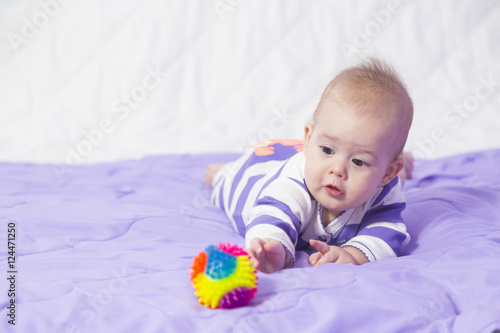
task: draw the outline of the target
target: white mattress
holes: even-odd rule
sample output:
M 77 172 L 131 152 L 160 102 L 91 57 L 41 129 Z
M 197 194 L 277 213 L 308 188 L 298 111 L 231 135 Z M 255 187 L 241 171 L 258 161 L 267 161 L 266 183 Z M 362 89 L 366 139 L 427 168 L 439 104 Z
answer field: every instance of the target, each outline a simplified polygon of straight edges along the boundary
M 314 110 L 324 87 L 335 74 L 363 55 L 380 56 L 392 63 L 405 79 L 415 106 L 415 117 L 407 148 L 420 158 L 432 158 L 466 152 L 500 147 L 500 48 L 500 3 L 495 1 L 292 1 L 288 0 L 266 1 L 217 0 L 213 1 L 97 1 L 40 0 L 0 2 L 0 150 L 0 161 L 50 162 L 79 164 L 136 158 L 160 154 L 241 151 L 257 141 L 273 137 L 302 138 L 304 125 Z

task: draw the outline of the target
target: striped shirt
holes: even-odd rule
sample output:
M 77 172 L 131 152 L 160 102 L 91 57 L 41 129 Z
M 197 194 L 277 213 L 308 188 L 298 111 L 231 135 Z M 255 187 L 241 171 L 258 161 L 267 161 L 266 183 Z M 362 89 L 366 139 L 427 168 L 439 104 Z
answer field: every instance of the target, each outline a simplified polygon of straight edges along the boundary
M 401 191 L 398 176 L 384 187 L 378 187 L 369 200 L 359 206 L 343 212 L 324 227 L 321 218 L 321 205 L 312 197 L 305 184 L 304 177 L 305 157 L 302 151 L 302 142 L 297 140 L 273 140 L 261 144 L 254 150 L 250 151 L 235 161 L 225 165 L 217 174 L 214 179 L 211 199 L 214 204 L 225 211 L 233 226 L 245 239 L 247 248 L 252 238 L 271 238 L 280 241 L 295 259 L 295 250 L 309 249 L 309 239 L 317 239 L 330 245 L 345 246 L 352 246 L 362 251 L 369 261 L 396 256 L 400 253 L 402 247 L 407 244 L 410 238 L 403 220 L 400 214 L 406 205 Z

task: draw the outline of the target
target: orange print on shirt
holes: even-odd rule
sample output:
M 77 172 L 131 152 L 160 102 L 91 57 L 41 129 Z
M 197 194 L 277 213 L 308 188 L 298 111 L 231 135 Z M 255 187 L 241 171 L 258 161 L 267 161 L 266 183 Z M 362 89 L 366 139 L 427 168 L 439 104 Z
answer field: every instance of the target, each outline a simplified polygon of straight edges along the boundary
M 257 156 L 262 156 L 273 155 L 275 150 L 274 145 L 279 144 L 286 146 L 293 146 L 297 152 L 301 152 L 303 149 L 303 140 L 285 139 L 279 139 L 275 140 L 270 140 L 264 141 L 254 146 L 254 151 Z

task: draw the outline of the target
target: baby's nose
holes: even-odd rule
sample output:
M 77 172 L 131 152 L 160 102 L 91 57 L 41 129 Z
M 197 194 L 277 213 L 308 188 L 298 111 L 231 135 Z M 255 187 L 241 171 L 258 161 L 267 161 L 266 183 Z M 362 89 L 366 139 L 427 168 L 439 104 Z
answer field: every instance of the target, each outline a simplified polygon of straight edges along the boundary
M 342 159 L 338 158 L 332 162 L 328 173 L 336 176 L 342 179 L 346 179 L 347 171 L 345 163 Z

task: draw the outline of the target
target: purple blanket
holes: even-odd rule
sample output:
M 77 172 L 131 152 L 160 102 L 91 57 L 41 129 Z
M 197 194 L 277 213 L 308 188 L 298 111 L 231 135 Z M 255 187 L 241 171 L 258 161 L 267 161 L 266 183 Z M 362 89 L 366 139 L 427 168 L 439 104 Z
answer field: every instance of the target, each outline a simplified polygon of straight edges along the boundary
M 228 310 L 211 310 L 200 305 L 194 295 L 189 277 L 192 258 L 207 246 L 221 242 L 243 245 L 243 238 L 234 232 L 223 213 L 208 203 L 209 189 L 200 182 L 207 163 L 229 161 L 235 155 L 179 155 L 150 157 L 137 161 L 128 161 L 75 167 L 60 175 L 60 166 L 7 163 L 0 163 L 1 266 L 7 279 L 2 278 L 0 332 L 344 332 L 494 332 L 500 325 L 500 149 L 456 156 L 433 161 L 417 161 L 414 178 L 404 187 L 408 205 L 404 213 L 412 239 L 401 257 L 357 266 L 331 264 L 309 268 L 306 252 L 298 252 L 297 267 L 268 275 L 259 273 L 258 292 L 249 306 Z M 15 230 L 15 239 L 7 245 L 9 227 Z

